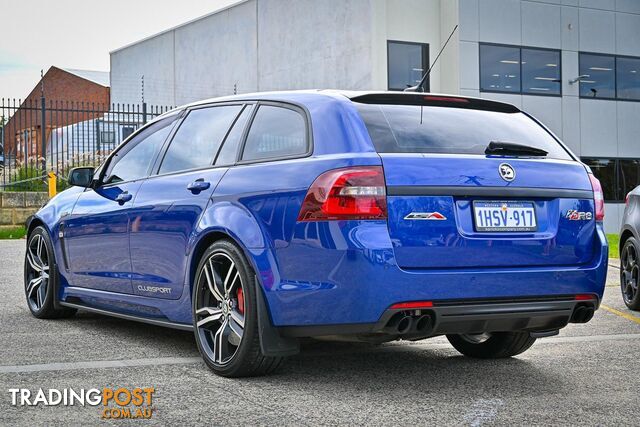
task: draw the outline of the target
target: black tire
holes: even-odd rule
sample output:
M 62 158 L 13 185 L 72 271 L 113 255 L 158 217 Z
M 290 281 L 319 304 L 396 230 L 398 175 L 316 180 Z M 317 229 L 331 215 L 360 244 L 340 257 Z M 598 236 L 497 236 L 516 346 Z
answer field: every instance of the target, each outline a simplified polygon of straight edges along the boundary
M 256 298 L 261 296 L 256 296 L 255 273 L 242 252 L 235 244 L 227 240 L 220 240 L 213 243 L 202 256 L 197 268 L 192 297 L 194 330 L 197 346 L 207 366 L 216 374 L 226 377 L 237 377 L 260 376 L 272 373 L 279 367 L 283 359 L 282 357 L 266 357 L 261 353 L 258 323 Z M 216 287 L 223 302 L 218 302 L 209 287 L 207 280 L 207 273 L 214 274 L 214 267 L 222 269 L 225 258 L 233 261 L 241 282 L 234 287 L 237 293 L 238 285 L 243 293 L 243 322 L 242 336 L 238 345 L 231 344 L 233 330 L 230 326 L 233 318 L 232 311 L 239 312 L 240 298 L 238 293 L 234 301 L 233 291 L 227 296 L 221 294 L 220 289 Z M 225 349 L 234 348 L 234 352 L 228 359 L 222 360 L 222 350 L 216 350 L 218 333 L 221 328 L 228 328 L 229 332 L 225 335 L 224 329 L 221 334 Z M 219 303 L 221 319 L 207 320 L 217 316 L 208 308 L 215 308 Z M 230 302 L 224 315 L 221 311 L 226 301 Z M 208 278 L 217 277 L 217 284 L 224 279 L 219 274 Z M 200 328 L 199 323 L 208 322 Z M 226 315 L 227 325 L 223 322 Z M 210 269 L 205 272 L 205 266 Z M 237 329 L 239 323 L 234 323 Z M 227 289 L 223 282 L 223 289 Z
M 640 265 L 639 261 L 640 257 L 640 246 L 637 240 L 633 237 L 629 237 L 625 242 L 620 253 L 620 281 L 623 300 L 628 308 L 632 310 L 640 310 Z
M 49 234 L 44 227 L 38 226 L 30 233 L 27 239 L 27 247 L 25 255 L 24 276 L 25 295 L 27 300 L 27 305 L 33 316 L 40 319 L 55 319 L 72 317 L 77 310 L 65 307 L 56 308 L 54 302 L 56 289 L 58 289 L 59 275 L 55 255 Z M 34 245 L 40 254 L 39 258 L 34 258 Z
M 486 359 L 503 358 L 511 357 L 520 354 L 530 348 L 536 340 L 530 336 L 529 332 L 498 332 L 489 334 L 487 338 L 483 340 L 477 339 L 478 335 L 447 335 L 447 338 L 454 348 L 464 355 L 469 357 Z

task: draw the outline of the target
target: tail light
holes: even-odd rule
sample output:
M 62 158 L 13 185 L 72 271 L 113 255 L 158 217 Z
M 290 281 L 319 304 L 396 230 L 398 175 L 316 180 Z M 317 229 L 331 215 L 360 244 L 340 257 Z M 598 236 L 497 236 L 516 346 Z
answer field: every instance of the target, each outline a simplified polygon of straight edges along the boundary
M 594 196 L 595 212 L 595 217 L 596 221 L 604 221 L 604 197 L 602 188 L 600 182 L 593 174 L 588 174 L 593 191 Z
M 625 197 L 625 204 L 627 207 L 629 203 L 630 193 L 627 193 Z
M 309 189 L 303 203 L 297 221 L 351 220 L 374 219 L 387 219 L 386 193 L 383 169 L 379 166 L 366 166 L 364 167 L 352 167 L 332 170 L 324 173 L 315 180 Z

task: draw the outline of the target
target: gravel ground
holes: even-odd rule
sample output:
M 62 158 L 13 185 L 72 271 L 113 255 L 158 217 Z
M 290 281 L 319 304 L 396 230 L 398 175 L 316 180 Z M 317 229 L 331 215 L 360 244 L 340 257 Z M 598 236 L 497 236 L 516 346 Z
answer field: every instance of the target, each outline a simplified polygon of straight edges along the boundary
M 415 343 L 398 342 L 377 346 L 358 344 L 318 342 L 306 343 L 300 356 L 290 358 L 275 376 L 230 381 L 211 374 L 199 359 L 192 334 L 85 313 L 68 320 L 42 321 L 33 318 L 27 309 L 22 288 L 22 258 L 25 241 L 0 241 L 0 425 L 79 425 L 137 423 L 141 420 L 102 420 L 100 406 L 58 406 L 12 407 L 9 388 L 48 389 L 52 388 L 155 387 L 154 416 L 146 424 L 269 425 L 409 425 L 422 424 L 467 425 L 638 425 L 637 409 L 640 403 L 638 364 L 640 349 L 640 315 L 624 308 L 617 285 L 617 270 L 611 267 L 604 305 L 610 309 L 600 309 L 588 325 L 570 325 L 557 337 L 541 339 L 527 352 L 509 360 L 481 361 L 461 357 L 442 337 Z

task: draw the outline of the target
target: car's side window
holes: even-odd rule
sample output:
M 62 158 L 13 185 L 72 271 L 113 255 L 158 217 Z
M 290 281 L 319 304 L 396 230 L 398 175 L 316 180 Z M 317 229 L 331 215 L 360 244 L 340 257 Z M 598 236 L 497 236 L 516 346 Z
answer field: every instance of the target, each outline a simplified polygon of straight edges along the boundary
M 302 155 L 308 152 L 306 125 L 304 117 L 300 112 L 287 108 L 269 105 L 260 105 L 252 122 L 243 151 L 242 160 L 246 161 Z
M 213 165 L 214 159 L 230 127 L 242 109 L 243 105 L 227 105 L 196 109 L 190 112 L 179 127 L 166 152 L 159 171 L 162 174 L 199 168 Z
M 252 105 L 247 105 L 243 110 L 236 120 L 226 138 L 215 161 L 215 165 L 230 165 L 235 163 L 238 151 L 238 148 L 241 141 L 244 130 L 249 119 L 250 118 L 253 107 Z
M 130 181 L 146 177 L 150 173 L 150 169 L 155 158 L 169 134 L 178 115 L 172 115 L 157 122 L 144 129 L 125 145 L 115 153 L 110 160 L 104 175 L 104 184 L 111 184 L 126 181 Z

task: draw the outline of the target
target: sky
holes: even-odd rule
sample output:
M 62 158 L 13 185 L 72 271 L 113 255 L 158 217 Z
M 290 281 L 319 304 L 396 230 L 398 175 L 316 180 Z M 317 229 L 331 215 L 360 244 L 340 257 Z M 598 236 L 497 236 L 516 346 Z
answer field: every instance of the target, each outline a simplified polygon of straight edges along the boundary
M 27 0 L 0 0 L 0 13 L 2 24 L 0 35 L 0 98 L 25 98 L 38 82 L 41 68 L 45 71 L 53 65 L 63 68 L 85 69 L 109 72 L 109 51 L 113 50 L 234 3 L 239 0 Z

